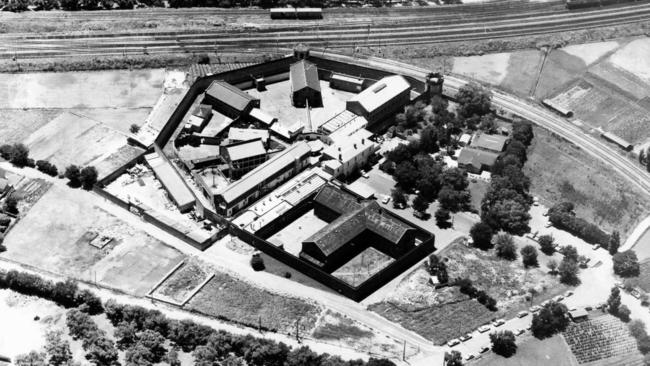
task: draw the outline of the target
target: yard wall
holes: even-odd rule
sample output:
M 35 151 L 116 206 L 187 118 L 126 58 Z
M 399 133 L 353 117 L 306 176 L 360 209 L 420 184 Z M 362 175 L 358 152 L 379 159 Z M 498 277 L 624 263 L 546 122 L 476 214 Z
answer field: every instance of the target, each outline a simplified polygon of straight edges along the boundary
M 134 166 L 138 163 L 142 163 L 144 155 L 146 155 L 148 151 L 144 151 L 135 157 L 114 171 L 110 173 L 97 182 L 99 186 L 103 187 L 107 185 L 125 172 L 129 169 Z

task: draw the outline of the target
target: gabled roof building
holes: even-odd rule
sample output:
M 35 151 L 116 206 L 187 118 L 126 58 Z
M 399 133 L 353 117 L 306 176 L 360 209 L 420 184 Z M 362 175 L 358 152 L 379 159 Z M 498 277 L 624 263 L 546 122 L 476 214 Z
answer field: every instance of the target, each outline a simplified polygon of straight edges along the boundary
M 405 78 L 399 75 L 394 75 L 383 78 L 352 98 L 346 102 L 346 109 L 354 113 L 367 119 L 369 125 L 376 123 L 396 113 L 410 102 L 410 94 L 411 86 Z
M 296 107 L 320 107 L 323 105 L 322 100 L 320 84 L 318 74 L 318 70 L 316 65 L 305 60 L 302 60 L 290 65 L 290 79 L 291 87 L 292 105 Z
M 252 96 L 238 88 L 224 81 L 219 80 L 215 80 L 210 85 L 205 92 L 204 103 L 210 105 L 219 112 L 233 119 L 249 113 L 254 108 L 260 108 L 260 100 Z

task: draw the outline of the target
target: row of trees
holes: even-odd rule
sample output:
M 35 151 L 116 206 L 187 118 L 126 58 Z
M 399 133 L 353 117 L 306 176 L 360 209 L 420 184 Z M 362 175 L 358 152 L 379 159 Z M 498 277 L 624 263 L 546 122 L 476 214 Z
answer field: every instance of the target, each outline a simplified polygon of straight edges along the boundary
M 620 289 L 616 286 L 611 289 L 610 295 L 606 303 L 608 312 L 613 315 L 625 322 L 629 322 L 630 320 L 631 311 L 629 309 L 626 305 L 622 305 L 621 302 Z
M 70 165 L 65 169 L 64 177 L 69 180 L 68 185 L 73 188 L 78 188 L 80 187 L 86 190 L 91 190 L 94 185 L 97 181 L 98 175 L 96 168 L 92 166 L 81 168 L 75 165 Z
M 103 313 L 103 307 L 100 299 L 89 290 L 79 289 L 77 283 L 71 280 L 67 280 L 62 282 L 56 282 L 45 280 L 39 276 L 28 273 L 13 270 L 6 272 L 0 270 L 0 289 L 9 289 L 22 294 L 39 297 L 50 300 L 66 308 L 71 308 L 78 307 L 80 311 L 93 315 Z
M 494 311 L 498 310 L 496 306 L 498 302 L 483 290 L 480 290 L 475 287 L 470 279 L 466 278 L 462 279 L 458 279 L 455 284 L 459 287 L 460 292 L 466 294 L 472 298 L 476 298 L 478 302 L 485 306 L 488 310 Z
M 602 246 L 608 248 L 611 240 L 610 236 L 594 224 L 576 216 L 574 210 L 574 205 L 570 202 L 562 202 L 551 207 L 548 212 L 549 220 L 553 225 L 559 229 L 564 230 L 578 237 L 591 244 L 597 244 Z M 615 240 L 618 241 L 618 233 Z M 615 245 L 617 249 L 619 243 Z
M 646 365 L 649 357 L 647 356 L 650 352 L 650 337 L 647 333 L 645 323 L 640 320 L 633 320 L 628 325 L 630 333 L 637 341 L 637 346 L 639 350 L 642 354 L 646 355 Z

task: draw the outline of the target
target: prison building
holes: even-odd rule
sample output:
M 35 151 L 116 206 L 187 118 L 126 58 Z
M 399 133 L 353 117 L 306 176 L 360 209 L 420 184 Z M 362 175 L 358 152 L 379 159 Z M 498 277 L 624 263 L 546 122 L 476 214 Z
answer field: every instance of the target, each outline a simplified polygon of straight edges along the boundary
M 497 134 L 492 135 L 484 133 L 476 133 L 472 139 L 470 145 L 471 147 L 482 150 L 496 152 L 503 152 L 508 141 L 508 137 L 503 135 Z
M 349 92 L 358 93 L 362 91 L 363 87 L 364 79 L 334 73 L 330 78 L 329 84 L 330 88 L 335 89 L 341 90 Z
M 465 169 L 468 173 L 479 174 L 484 171 L 491 171 L 492 166 L 495 164 L 499 156 L 499 154 L 493 152 L 475 149 L 466 147 L 466 148 L 461 149 L 457 162 L 459 167 Z
M 227 216 L 231 216 L 243 209 L 260 197 L 277 186 L 294 176 L 304 169 L 309 165 L 309 161 L 311 149 L 306 142 L 301 141 L 276 154 L 265 162 L 246 174 L 237 181 L 232 183 L 214 197 L 215 205 L 219 214 Z
M 203 102 L 210 105 L 216 110 L 225 115 L 233 119 L 243 115 L 247 115 L 252 109 L 260 107 L 260 100 L 252 96 L 238 88 L 224 81 L 218 80 L 214 80 L 206 90 Z
M 228 140 L 231 142 L 235 142 L 248 141 L 252 140 L 261 139 L 264 145 L 267 146 L 269 138 L 269 130 L 246 128 L 247 129 L 231 127 L 228 132 Z
M 314 198 L 314 214 L 319 218 L 329 224 L 303 241 L 300 257 L 320 267 L 325 271 L 332 272 L 338 268 L 370 246 L 394 258 L 399 257 L 414 247 L 416 230 L 404 223 L 384 212 L 376 201 L 366 201 L 358 202 L 355 197 L 331 185 L 325 185 Z
M 172 167 L 170 162 L 162 157 L 157 153 L 152 153 L 145 156 L 145 160 L 154 172 L 154 174 L 168 193 L 170 198 L 177 206 L 181 212 L 187 212 L 193 208 L 195 201 L 195 197 L 186 183 L 176 170 Z
M 367 119 L 369 126 L 395 114 L 410 102 L 410 92 L 411 86 L 404 77 L 398 75 L 394 75 L 383 78 L 346 102 L 346 109 L 354 113 Z
M 322 107 L 323 103 L 322 102 L 320 83 L 318 76 L 318 70 L 316 65 L 305 60 L 301 60 L 289 66 L 290 68 L 290 77 L 292 104 L 293 106 L 302 108 L 307 106 L 312 107 Z
M 201 132 L 209 122 L 212 115 L 212 106 L 205 104 L 199 104 L 194 110 L 188 119 L 184 127 L 192 132 Z
M 337 136 L 349 136 L 362 129 L 368 125 L 368 121 L 363 117 L 357 115 L 347 110 L 344 110 L 331 118 L 319 127 L 318 130 L 321 134 L 328 135 L 329 138 L 324 139 L 325 143 L 331 144 L 333 139 Z
M 367 130 L 362 129 L 350 136 L 342 136 L 336 139 L 333 144 L 324 149 L 321 159 L 325 160 L 323 164 L 323 170 L 335 177 L 348 176 L 357 171 L 366 164 L 367 164 L 373 154 L 379 149 L 378 145 L 369 139 L 373 134 Z
M 219 146 L 220 155 L 229 167 L 229 175 L 231 179 L 237 179 L 255 168 L 266 161 L 267 155 L 265 146 L 260 138 L 256 138 L 258 139 L 237 142 L 226 145 Z
M 253 108 L 249 113 L 249 117 L 255 122 L 257 122 L 268 128 L 277 121 L 277 118 L 271 116 L 261 110 L 261 109 L 257 108 Z

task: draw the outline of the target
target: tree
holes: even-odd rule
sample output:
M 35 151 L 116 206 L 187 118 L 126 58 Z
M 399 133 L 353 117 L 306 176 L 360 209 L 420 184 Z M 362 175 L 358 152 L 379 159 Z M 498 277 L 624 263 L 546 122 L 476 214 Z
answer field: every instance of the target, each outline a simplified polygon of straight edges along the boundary
M 14 364 L 17 366 L 45 366 L 46 364 L 45 360 L 46 356 L 44 352 L 31 351 L 30 353 L 18 355 L 14 360 Z
M 517 140 L 512 140 L 508 145 L 504 153 L 507 155 L 515 156 L 522 164 L 526 162 L 527 158 L 527 150 L 526 146 L 521 142 Z
M 516 353 L 517 347 L 515 341 L 515 335 L 510 331 L 506 330 L 495 333 L 490 333 L 490 339 L 492 343 L 492 351 L 501 356 L 506 357 L 510 357 Z
M 517 257 L 516 247 L 512 236 L 504 232 L 500 232 L 493 238 L 494 246 L 495 244 L 496 255 L 502 258 L 509 260 L 515 260 Z
M 444 98 L 439 95 L 435 94 L 431 99 L 431 105 L 433 113 L 438 114 L 439 114 L 443 111 L 447 111 L 448 105 L 448 101 Z
M 623 322 L 629 322 L 630 320 L 631 311 L 630 310 L 626 305 L 621 305 L 619 308 L 617 315 Z
M 552 235 L 551 235 L 545 234 L 547 235 L 543 235 L 538 238 L 538 242 L 540 246 L 540 250 L 545 254 L 550 256 L 554 254 L 555 250 L 554 243 L 554 239 Z
M 438 208 L 435 213 L 435 217 L 437 226 L 443 229 L 448 228 L 452 225 L 448 222 L 451 218 L 449 211 L 443 208 Z
M 538 267 L 537 251 L 534 246 L 530 245 L 526 245 L 521 249 L 522 261 L 525 267 Z
M 485 250 L 489 250 L 492 246 L 492 239 L 493 233 L 492 228 L 488 225 L 482 222 L 477 222 L 479 223 L 474 224 L 470 230 L 470 235 L 473 241 L 473 246 L 480 249 Z
M 83 189 L 87 190 L 91 190 L 94 185 L 97 181 L 98 173 L 95 167 L 90 166 L 82 169 L 80 172 L 79 178 L 82 184 Z
M 425 213 L 429 206 L 429 203 L 422 195 L 418 194 L 414 199 L 412 203 L 413 210 L 423 213 Z
M 562 253 L 565 259 L 571 260 L 575 262 L 577 262 L 579 256 L 577 250 L 574 246 L 570 245 L 568 245 L 564 247 L 563 246 Z
M 80 170 L 78 166 L 74 165 L 67 166 L 64 175 L 69 181 L 68 185 L 71 187 L 75 188 L 80 187 L 81 183 L 80 176 Z
M 444 262 L 440 262 L 436 274 L 439 283 L 444 284 L 448 283 L 449 279 L 447 268 L 447 266 Z
M 393 203 L 393 207 L 405 207 L 407 203 L 407 199 L 405 194 L 403 190 L 398 187 L 391 190 L 391 196 Z
M 551 259 L 547 262 L 547 268 L 549 268 L 551 274 L 555 274 L 557 270 L 558 266 L 557 260 Z
M 263 258 L 258 254 L 256 255 L 254 254 L 251 259 L 250 263 L 252 268 L 256 271 L 263 271 L 265 268 L 265 266 Z
M 44 349 L 47 355 L 47 361 L 49 365 L 54 366 L 68 365 L 72 359 L 72 357 L 69 342 L 64 339 L 61 331 L 50 331 L 46 333 L 46 341 Z
M 420 133 L 420 144 L 422 151 L 429 153 L 435 153 L 439 151 L 437 129 L 431 125 L 424 128 Z
M 86 350 L 85 358 L 92 363 L 98 366 L 112 366 L 118 364 L 118 353 L 113 341 L 103 336 L 99 336 Z
M 466 190 L 460 190 L 462 191 L 454 190 L 450 185 L 444 185 L 438 193 L 438 200 L 441 207 L 448 210 L 452 212 L 457 212 L 464 209 L 468 208 L 469 204 L 471 200 L 471 194 Z
M 545 306 L 537 313 L 533 315 L 531 327 L 531 331 L 534 336 L 539 339 L 542 339 L 550 337 L 559 332 L 565 330 L 569 323 L 566 306 L 563 304 L 555 302 L 551 302 Z
M 136 325 L 132 322 L 127 322 L 123 321 L 116 325 L 114 334 L 116 341 L 117 348 L 121 350 L 125 350 L 131 347 L 136 344 L 137 338 L 137 329 Z
M 459 104 L 458 112 L 461 117 L 470 117 L 474 115 L 482 116 L 490 112 L 492 95 L 490 91 L 475 83 L 470 83 L 461 87 L 456 95 L 456 98 Z
M 578 277 L 578 272 L 579 268 L 577 262 L 566 257 L 565 256 L 560 263 L 558 270 L 560 277 L 560 282 L 565 284 L 574 286 L 579 285 L 580 281 Z
M 636 319 L 631 321 L 628 325 L 629 330 L 631 335 L 635 338 L 638 339 L 644 337 L 642 336 L 647 336 L 647 333 L 645 323 L 640 320 Z
M 77 303 L 75 299 L 78 288 L 76 281 L 69 279 L 63 282 L 59 282 L 55 283 L 52 293 L 52 299 L 59 304 L 66 308 L 76 307 Z
M 451 353 L 445 353 L 444 360 L 445 361 L 444 365 L 447 366 L 463 366 L 462 357 L 460 352 L 453 350 L 452 349 Z
M 497 132 L 497 124 L 496 124 L 494 115 L 490 113 L 485 115 L 481 117 L 478 127 L 478 129 L 485 132 L 489 134 L 493 134 Z
M 621 304 L 620 288 L 616 287 L 616 286 L 611 289 L 611 291 L 610 295 L 607 301 L 607 308 L 608 312 L 614 315 L 617 315 L 619 311 Z
M 316 353 L 306 346 L 301 346 L 303 347 L 293 349 L 287 356 L 285 365 L 288 366 L 318 366 L 321 364 L 323 357 Z
M 394 177 L 397 183 L 405 190 L 410 190 L 413 188 L 419 177 L 419 173 L 415 166 L 409 161 L 403 161 L 399 163 L 398 162 L 395 170 Z
M 18 200 L 14 194 L 10 194 L 5 200 L 3 210 L 7 213 L 11 214 L 16 215 L 19 213 L 17 206 L 18 202 Z
M 371 357 L 366 364 L 366 366 L 397 366 L 393 362 L 387 359 L 381 359 L 373 358 Z
M 97 315 L 103 313 L 104 309 L 100 298 L 88 289 L 84 289 L 77 292 L 75 296 L 74 301 L 79 307 L 79 309 L 91 315 Z
M 506 199 L 495 202 L 487 211 L 481 211 L 481 218 L 493 228 L 503 230 L 514 235 L 522 235 L 530 231 L 528 224 L 531 218 L 528 212 L 528 207 L 515 200 Z
M 620 246 L 620 236 L 619 232 L 615 230 L 615 231 L 612 232 L 608 245 L 608 250 L 611 255 L 615 255 L 617 253 Z
M 178 352 L 176 348 L 171 348 L 167 354 L 165 362 L 171 366 L 181 366 L 181 363 L 178 356 Z
M 51 176 L 56 176 L 58 175 L 58 171 L 56 167 L 56 166 L 45 160 L 37 160 L 36 162 L 36 166 L 38 170 L 42 172 Z
M 165 346 L 165 338 L 157 332 L 150 330 L 145 330 L 138 334 L 138 338 L 137 345 L 143 346 L 145 348 L 149 351 L 149 355 L 147 355 L 147 360 L 152 363 L 157 363 L 161 361 L 167 352 Z
M 512 139 L 522 142 L 524 145 L 529 146 L 534 136 L 532 125 L 531 123 L 517 119 L 513 121 L 512 135 L 511 133 Z
M 18 167 L 24 167 L 30 165 L 29 160 L 29 150 L 24 144 L 18 143 L 13 145 L 9 155 L 9 161 L 14 165 Z
M 617 253 L 613 256 L 613 265 L 614 273 L 622 277 L 632 277 L 639 276 L 640 272 L 640 266 L 635 252 L 631 250 L 628 250 L 623 252 Z
M 137 134 L 140 130 L 140 126 L 136 124 L 131 124 L 130 128 L 130 132 L 133 134 Z

